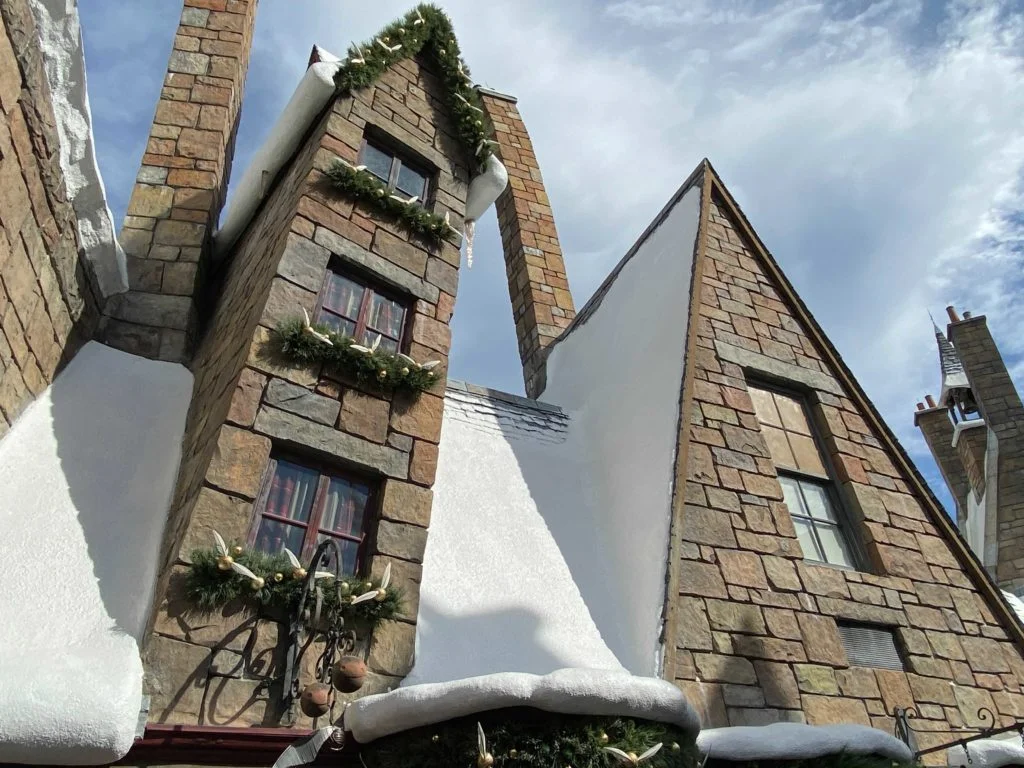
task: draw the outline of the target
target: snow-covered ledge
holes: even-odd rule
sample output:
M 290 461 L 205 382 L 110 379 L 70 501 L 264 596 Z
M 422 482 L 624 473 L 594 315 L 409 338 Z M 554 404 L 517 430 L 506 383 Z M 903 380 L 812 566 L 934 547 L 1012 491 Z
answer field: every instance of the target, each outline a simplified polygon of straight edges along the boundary
M 192 375 L 181 365 L 142 359 L 91 341 L 15 423 L 0 445 L 0 562 L 4 562 L 4 583 L 0 598 L 0 763 L 84 765 L 106 764 L 124 756 L 133 743 L 142 699 L 142 667 L 139 650 L 154 592 L 163 529 L 174 488 L 185 421 L 192 390 Z
M 734 762 L 808 760 L 841 753 L 856 755 L 873 755 L 904 762 L 912 761 L 913 753 L 904 742 L 880 730 L 863 725 L 845 724 L 816 726 L 793 723 L 777 723 L 764 726 L 740 726 L 703 730 L 697 738 L 698 749 L 709 758 Z
M 126 291 L 128 287 L 125 256 L 116 238 L 113 222 L 96 159 L 90 107 L 88 98 L 83 44 L 76 0 L 29 0 L 38 31 L 60 145 L 59 159 L 68 196 L 74 208 L 81 247 L 104 297 Z

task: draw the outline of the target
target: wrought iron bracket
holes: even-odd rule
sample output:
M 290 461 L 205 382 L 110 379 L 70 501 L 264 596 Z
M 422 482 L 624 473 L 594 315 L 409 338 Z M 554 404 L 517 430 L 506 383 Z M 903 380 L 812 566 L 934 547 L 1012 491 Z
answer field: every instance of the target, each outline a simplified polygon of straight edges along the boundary
M 963 746 L 968 764 L 973 763 L 968 746 L 971 742 L 1014 731 L 1019 732 L 1024 748 L 1024 722 L 1019 721 L 1009 726 L 996 728 L 997 716 L 988 708 L 982 707 L 977 710 L 977 718 L 983 726 L 979 728 L 949 728 L 951 732 L 971 733 L 972 735 L 924 749 L 919 749 L 915 734 L 915 730 L 909 721 L 920 716 L 913 707 L 904 708 L 894 707 L 892 714 L 895 720 L 894 733 L 900 739 L 913 751 L 915 760 L 927 754 L 943 751 L 956 746 Z

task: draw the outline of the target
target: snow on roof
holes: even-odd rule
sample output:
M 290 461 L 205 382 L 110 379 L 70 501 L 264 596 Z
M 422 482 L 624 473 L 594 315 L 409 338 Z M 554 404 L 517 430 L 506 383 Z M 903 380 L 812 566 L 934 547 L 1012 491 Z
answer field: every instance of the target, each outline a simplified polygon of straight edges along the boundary
M 60 145 L 59 160 L 68 197 L 76 214 L 80 245 L 95 275 L 100 290 L 105 297 L 128 289 L 125 256 L 116 238 L 112 217 L 97 164 L 87 88 L 84 54 L 77 4 L 66 0 L 29 0 L 39 36 Z
M 739 762 L 808 760 L 842 752 L 857 755 L 875 755 L 909 763 L 913 757 L 911 750 L 904 742 L 878 729 L 856 724 L 845 724 L 816 726 L 794 723 L 775 723 L 764 726 L 737 726 L 703 730 L 697 736 L 697 746 L 702 753 L 713 759 Z
M 965 751 L 965 746 L 955 746 L 947 750 L 947 766 L 962 768 L 1001 768 L 1005 766 L 1024 766 L 1024 748 L 1021 743 L 1021 736 L 1015 732 L 1002 738 L 982 739 L 969 743 Z
M 599 306 L 552 350 L 544 403 L 455 382 L 447 389 L 430 531 L 425 552 L 417 633 L 417 663 L 403 685 L 444 682 L 505 671 L 545 674 L 564 667 L 591 667 L 657 677 L 660 672 L 660 638 L 685 342 L 687 331 L 689 286 L 699 215 L 700 185 L 682 188 L 619 267 L 614 280 L 604 287 Z

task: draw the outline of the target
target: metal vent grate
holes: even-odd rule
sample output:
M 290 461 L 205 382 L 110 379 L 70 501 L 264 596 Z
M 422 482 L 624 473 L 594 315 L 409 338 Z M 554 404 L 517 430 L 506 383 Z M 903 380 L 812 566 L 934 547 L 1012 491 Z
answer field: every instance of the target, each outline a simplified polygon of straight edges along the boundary
M 861 624 L 839 623 L 838 627 L 850 664 L 857 666 L 904 670 L 905 666 L 896 646 L 894 632 L 890 629 Z

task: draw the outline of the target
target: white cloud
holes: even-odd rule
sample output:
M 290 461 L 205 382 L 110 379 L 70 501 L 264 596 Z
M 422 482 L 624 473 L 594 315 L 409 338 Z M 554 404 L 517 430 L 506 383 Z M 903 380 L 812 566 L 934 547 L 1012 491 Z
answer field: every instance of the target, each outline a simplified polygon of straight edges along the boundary
M 708 155 L 867 391 L 904 441 L 919 449 L 910 421 L 914 402 L 938 384 L 936 357 L 926 310 L 940 313 L 947 302 L 985 314 L 1016 371 L 1024 371 L 1024 339 L 1019 339 L 1024 195 L 1024 71 L 1024 21 L 1009 2 L 821 2 L 786 0 L 776 3 L 703 0 L 621 0 L 615 3 L 453 0 L 446 4 L 476 80 L 518 97 L 553 203 L 577 305 L 581 305 L 700 159 Z M 339 53 L 409 8 L 410 2 L 344 3 L 325 0 L 262 0 L 236 167 L 242 167 L 298 81 L 313 42 Z M 518 388 L 517 356 L 496 230 L 489 220 L 480 230 L 477 267 L 463 275 L 455 324 L 454 374 L 503 388 Z M 119 87 L 112 79 L 92 76 L 94 105 Z M 138 111 L 148 123 L 156 88 L 148 97 L 119 108 Z M 101 157 L 105 172 L 134 158 Z M 86 25 L 87 45 L 108 31 Z

